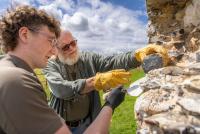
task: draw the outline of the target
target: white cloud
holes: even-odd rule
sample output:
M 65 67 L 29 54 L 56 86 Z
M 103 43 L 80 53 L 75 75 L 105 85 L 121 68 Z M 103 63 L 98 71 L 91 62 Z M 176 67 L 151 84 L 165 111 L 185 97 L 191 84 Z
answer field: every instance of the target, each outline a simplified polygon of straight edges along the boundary
M 46 11 L 51 15 L 52 15 L 56 18 L 60 20 L 62 20 L 63 14 L 62 15 L 62 10 L 57 7 L 57 5 L 53 4 L 51 4 L 47 6 L 40 6 L 39 9 L 42 9 Z
M 15 6 L 18 5 L 31 5 L 31 3 L 35 0 L 11 0 L 11 4 Z
M 74 0 L 53 0 L 53 2 L 49 2 L 54 5 L 56 5 L 54 6 L 65 11 L 72 11 L 75 6 Z M 37 0 L 39 1 L 41 0 Z
M 86 16 L 80 12 L 76 12 L 75 14 L 74 12 L 74 15 L 70 17 L 70 16 L 66 14 L 63 18 L 62 23 L 60 23 L 64 26 L 62 27 L 68 27 L 66 28 L 71 29 L 77 31 L 87 31 L 88 29 L 88 20 Z
M 66 29 L 71 30 L 74 35 L 79 41 L 79 45 L 81 49 L 87 50 L 91 50 L 99 52 L 112 54 L 121 51 L 126 51 L 133 50 L 146 45 L 147 41 L 146 26 L 139 18 L 141 16 L 145 16 L 145 11 L 139 11 L 130 10 L 120 6 L 116 6 L 99 0 L 76 0 L 78 1 L 70 0 L 51 0 L 53 1 L 45 0 L 26 0 L 27 3 L 32 4 L 35 2 L 39 4 L 39 8 L 44 9 L 53 14 L 57 18 L 61 21 L 62 27 Z M 20 2 L 21 0 L 14 0 Z

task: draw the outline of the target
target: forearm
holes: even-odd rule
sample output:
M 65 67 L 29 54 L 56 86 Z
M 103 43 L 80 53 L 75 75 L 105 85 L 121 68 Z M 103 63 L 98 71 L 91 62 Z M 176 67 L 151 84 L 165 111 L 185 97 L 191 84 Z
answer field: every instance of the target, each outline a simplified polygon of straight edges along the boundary
M 130 52 L 126 53 L 114 56 L 106 57 L 103 61 L 102 59 L 102 64 L 100 64 L 99 70 L 100 72 L 105 71 L 107 71 L 115 69 L 122 69 L 129 70 L 133 68 L 135 68 L 139 66 L 140 66 L 141 63 L 137 61 L 133 52 Z
M 64 123 L 63 126 L 58 129 L 54 134 L 72 134 L 69 129 Z
M 109 128 L 112 116 L 112 114 L 115 108 L 116 108 L 124 101 L 125 93 L 123 92 L 122 91 L 123 88 L 122 87 L 118 87 L 118 88 L 112 90 L 109 95 L 106 99 L 106 101 L 100 113 L 99 114 L 90 126 L 86 129 L 85 134 L 105 134 L 109 133 Z
M 108 133 L 111 120 L 112 116 L 112 112 L 113 112 L 112 108 L 108 106 L 104 106 L 101 111 L 100 113 L 90 126 L 88 127 L 84 133 L 85 134 L 106 134 Z
M 118 66 L 120 66 L 121 65 L 123 69 L 127 70 L 138 67 L 138 65 L 139 67 L 141 63 L 136 60 L 135 55 L 133 52 L 130 52 L 122 54 L 118 57 L 120 58 L 116 58 L 119 60 Z

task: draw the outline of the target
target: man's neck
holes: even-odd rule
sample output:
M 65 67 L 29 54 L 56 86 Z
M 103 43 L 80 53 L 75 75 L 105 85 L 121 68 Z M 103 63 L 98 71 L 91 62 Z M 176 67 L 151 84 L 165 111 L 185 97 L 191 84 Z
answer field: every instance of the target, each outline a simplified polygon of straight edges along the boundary
M 18 53 L 14 51 L 9 51 L 8 54 L 11 55 L 15 56 L 23 60 L 33 69 L 34 69 L 33 65 L 31 63 L 29 59 L 28 61 L 28 56 L 26 56 L 22 53 Z

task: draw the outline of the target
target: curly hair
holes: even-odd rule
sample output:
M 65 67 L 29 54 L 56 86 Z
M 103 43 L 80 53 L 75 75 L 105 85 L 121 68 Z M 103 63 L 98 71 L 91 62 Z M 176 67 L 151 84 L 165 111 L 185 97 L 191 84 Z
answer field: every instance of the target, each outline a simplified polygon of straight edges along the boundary
M 0 44 L 4 51 L 5 52 L 11 51 L 14 50 L 17 45 L 18 41 L 18 32 L 21 27 L 27 27 L 29 28 L 38 30 L 41 26 L 47 26 L 49 30 L 55 34 L 57 38 L 60 36 L 60 23 L 53 17 L 49 15 L 44 11 L 42 10 L 38 10 L 33 7 L 29 6 L 19 6 L 17 7 L 12 9 L 8 9 L 6 13 L 0 17 L 0 38 L 1 42 Z

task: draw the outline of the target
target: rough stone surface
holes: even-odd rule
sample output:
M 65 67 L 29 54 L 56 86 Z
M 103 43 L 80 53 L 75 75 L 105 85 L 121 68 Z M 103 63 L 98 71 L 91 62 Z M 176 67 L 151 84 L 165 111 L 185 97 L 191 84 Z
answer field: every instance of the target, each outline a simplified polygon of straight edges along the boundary
M 141 83 L 140 82 L 141 87 L 145 91 L 142 95 L 138 97 L 135 104 L 135 108 L 134 108 L 138 126 L 138 132 L 148 134 L 159 133 L 157 134 L 172 133 L 182 133 L 191 132 L 195 131 L 195 133 L 200 133 L 200 74 L 195 73 L 190 73 L 191 69 L 189 69 L 189 66 L 182 67 L 174 66 L 169 66 L 164 68 L 156 69 L 151 71 L 146 75 L 147 79 Z M 200 65 L 197 63 L 192 65 L 195 66 Z
M 163 67 L 163 62 L 162 57 L 156 54 L 151 54 L 153 55 L 150 55 L 144 58 L 142 65 L 142 67 L 145 73 L 147 73 L 151 70 L 156 69 Z
M 144 92 L 137 98 L 134 109 L 138 128 L 137 133 L 140 134 L 200 134 L 200 52 L 199 48 L 200 44 L 200 0 L 146 0 L 147 10 L 149 19 L 148 26 L 149 43 L 156 43 L 163 46 L 168 49 L 168 52 L 171 58 L 172 62 L 169 66 L 149 71 L 146 75 L 146 79 L 140 85 Z

